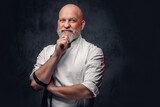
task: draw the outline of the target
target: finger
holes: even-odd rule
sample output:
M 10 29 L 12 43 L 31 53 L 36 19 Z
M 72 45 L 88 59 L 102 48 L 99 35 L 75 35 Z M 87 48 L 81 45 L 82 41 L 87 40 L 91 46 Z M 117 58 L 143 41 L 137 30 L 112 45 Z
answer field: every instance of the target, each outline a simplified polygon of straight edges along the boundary
M 60 49 L 67 49 L 69 43 L 70 42 L 65 39 L 62 39 L 58 41 L 59 46 L 64 47 L 62 48 Z
M 67 42 L 67 45 L 69 43 L 69 39 L 65 38 L 63 38 L 61 39 Z
M 63 36 L 60 38 L 65 38 L 69 40 L 69 37 L 65 35 L 61 35 Z
M 69 41 L 69 39 L 65 38 L 61 38 L 57 41 Z
M 59 42 L 63 40 L 68 42 L 67 43 L 69 42 L 69 38 L 67 37 L 68 38 L 64 37 L 57 40 L 59 41 Z
M 62 34 L 61 38 L 67 38 L 69 36 L 63 35 Z

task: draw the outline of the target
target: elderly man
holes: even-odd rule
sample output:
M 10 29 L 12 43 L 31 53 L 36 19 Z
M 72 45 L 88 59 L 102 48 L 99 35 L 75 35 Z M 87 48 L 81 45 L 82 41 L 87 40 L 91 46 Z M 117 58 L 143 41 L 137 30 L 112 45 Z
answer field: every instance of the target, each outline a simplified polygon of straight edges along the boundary
M 83 15 L 81 9 L 75 5 L 71 4 L 67 4 L 61 9 L 59 13 L 58 26 L 57 32 L 59 36 L 56 45 L 50 45 L 44 48 L 41 52 L 37 58 L 37 61 L 35 65 L 32 73 L 30 76 L 31 83 L 31 87 L 35 90 L 39 90 L 45 87 L 46 93 L 46 106 L 53 107 L 84 107 L 93 106 L 93 99 L 98 95 L 100 87 L 101 87 L 103 79 L 104 67 L 104 59 L 102 50 L 94 45 L 84 40 L 81 36 L 81 30 L 83 30 L 85 25 L 85 21 L 83 19 Z

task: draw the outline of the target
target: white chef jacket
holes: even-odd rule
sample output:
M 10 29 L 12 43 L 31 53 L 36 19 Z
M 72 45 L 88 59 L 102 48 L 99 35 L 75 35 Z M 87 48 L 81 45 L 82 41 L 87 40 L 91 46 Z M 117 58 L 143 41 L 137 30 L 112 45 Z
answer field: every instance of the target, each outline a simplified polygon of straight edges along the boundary
M 71 47 L 67 49 L 61 57 L 53 74 L 54 82 L 55 86 L 70 86 L 78 84 L 82 84 L 86 87 L 93 93 L 94 97 L 96 97 L 97 96 L 99 92 L 99 88 L 101 87 L 103 79 L 104 69 L 104 58 L 102 50 L 96 46 L 88 42 L 80 36 L 76 40 L 71 43 Z M 54 107 L 85 107 L 90 105 L 90 99 L 75 100 L 71 100 L 58 97 L 59 96 L 52 95 L 52 99 L 48 93 L 48 95 L 47 102 L 49 107 L 51 106 Z M 35 71 L 45 63 L 50 57 L 54 52 L 55 48 L 55 45 L 49 45 L 43 49 L 37 58 L 37 61 L 35 65 L 32 73 Z

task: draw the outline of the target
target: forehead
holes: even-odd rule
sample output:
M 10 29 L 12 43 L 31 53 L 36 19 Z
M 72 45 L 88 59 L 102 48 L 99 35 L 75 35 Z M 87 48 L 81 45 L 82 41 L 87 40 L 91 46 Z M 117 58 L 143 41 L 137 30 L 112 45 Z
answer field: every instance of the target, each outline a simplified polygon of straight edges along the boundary
M 80 18 L 78 10 L 74 8 L 70 7 L 65 7 L 67 8 L 63 8 L 59 13 L 59 18 L 75 18 L 79 19 Z

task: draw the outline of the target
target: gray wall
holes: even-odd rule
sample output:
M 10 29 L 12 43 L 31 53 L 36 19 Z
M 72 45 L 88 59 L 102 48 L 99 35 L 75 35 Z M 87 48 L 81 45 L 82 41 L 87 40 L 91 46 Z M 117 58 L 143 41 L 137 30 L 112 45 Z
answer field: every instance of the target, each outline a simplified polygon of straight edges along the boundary
M 1 50 L 1 88 L 0 107 L 39 107 L 41 100 L 43 91 L 35 92 L 30 88 L 29 81 L 29 76 L 33 68 L 34 63 L 36 62 L 36 58 L 40 51 L 46 46 L 50 44 L 55 44 L 58 37 L 56 31 L 57 27 L 58 11 L 64 5 L 68 3 L 73 3 L 78 5 L 82 9 L 86 23 L 85 29 L 82 32 L 83 38 L 103 49 L 105 57 L 105 69 L 103 85 L 95 102 L 95 107 L 144 107 L 144 106 L 148 107 L 153 106 L 158 104 L 155 99 L 156 90 L 153 90 L 155 86 L 151 83 L 153 76 L 157 76 L 152 71 L 158 71 L 159 56 L 158 45 L 158 29 L 159 23 L 157 23 L 159 17 L 156 13 L 159 11 L 157 3 L 153 4 L 154 2 L 129 0 L 6 0 L 0 2 L 1 13 L 0 20 L 1 26 L 0 30 Z

